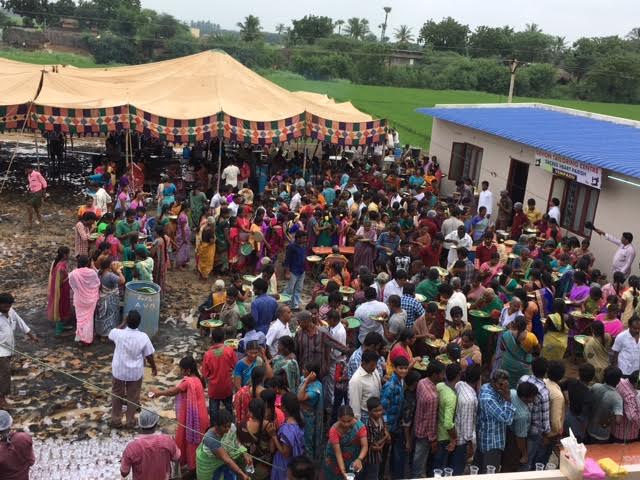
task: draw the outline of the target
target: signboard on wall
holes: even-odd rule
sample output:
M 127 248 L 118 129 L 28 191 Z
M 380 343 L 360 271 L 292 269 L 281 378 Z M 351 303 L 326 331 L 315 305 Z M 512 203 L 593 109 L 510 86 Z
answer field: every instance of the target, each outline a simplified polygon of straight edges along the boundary
M 602 169 L 592 165 L 547 152 L 536 150 L 535 157 L 535 165 L 555 175 L 572 180 L 590 187 L 600 189 L 602 180 Z

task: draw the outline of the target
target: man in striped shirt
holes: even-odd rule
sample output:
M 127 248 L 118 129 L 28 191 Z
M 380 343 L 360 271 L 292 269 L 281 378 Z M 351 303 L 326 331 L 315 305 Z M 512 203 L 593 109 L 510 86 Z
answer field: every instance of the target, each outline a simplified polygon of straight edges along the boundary
M 476 428 L 478 399 L 476 394 L 481 375 L 481 365 L 475 364 L 470 366 L 464 371 L 462 381 L 458 382 L 455 386 L 457 397 L 457 403 L 455 421 L 455 426 L 457 434 L 457 442 L 456 447 L 450 457 L 450 464 L 454 471 L 453 474 L 455 476 L 463 474 L 466 463 L 466 459 L 473 455 L 473 447 L 476 442 Z
M 108 338 L 116 344 L 112 364 L 112 410 L 111 425 L 117 428 L 121 426 L 123 398 L 127 399 L 128 407 L 126 412 L 127 426 L 132 429 L 135 425 L 136 405 L 140 404 L 140 393 L 144 371 L 144 359 L 150 364 L 152 376 L 158 375 L 153 355 L 155 351 L 147 334 L 138 330 L 141 320 L 140 314 L 135 310 L 131 310 L 128 314 L 125 321 L 116 329 L 112 329 Z

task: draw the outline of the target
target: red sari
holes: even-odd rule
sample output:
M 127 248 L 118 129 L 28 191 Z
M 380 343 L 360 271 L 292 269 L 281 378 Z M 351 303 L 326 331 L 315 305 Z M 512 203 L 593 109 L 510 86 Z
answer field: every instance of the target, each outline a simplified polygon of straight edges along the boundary
M 183 379 L 177 387 L 180 391 L 176 398 L 176 418 L 179 423 L 176 432 L 175 441 L 181 453 L 181 457 L 180 461 L 181 465 L 188 465 L 190 470 L 196 470 L 196 451 L 201 441 L 203 436 L 209 428 L 209 417 L 205 401 L 204 389 L 202 383 L 198 377 L 193 376 L 183 377 Z
M 48 292 L 47 315 L 49 320 L 58 322 L 67 320 L 71 318 L 71 291 L 68 279 L 68 266 L 66 260 L 61 260 L 54 266 L 53 264 L 50 270 L 48 286 Z

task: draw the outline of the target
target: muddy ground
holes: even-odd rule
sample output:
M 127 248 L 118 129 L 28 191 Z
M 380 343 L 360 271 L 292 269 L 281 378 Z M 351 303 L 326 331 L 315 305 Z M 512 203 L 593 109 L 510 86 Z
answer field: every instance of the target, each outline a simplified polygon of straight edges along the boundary
M 18 335 L 16 348 L 27 355 L 13 357 L 13 390 L 10 400 L 12 404 L 11 412 L 18 427 L 25 428 L 40 437 L 54 436 L 75 439 L 81 439 L 109 432 L 108 419 L 110 400 L 107 394 L 80 382 L 90 382 L 100 388 L 110 390 L 111 380 L 110 367 L 114 345 L 97 343 L 87 348 L 80 348 L 73 341 L 73 331 L 59 337 L 54 336 L 54 325 L 46 319 L 47 280 L 49 267 L 60 245 L 67 245 L 73 248 L 73 231 L 75 213 L 82 202 L 82 193 L 76 186 L 65 182 L 51 187 L 43 208 L 45 222 L 29 231 L 26 224 L 26 194 L 14 188 L 6 189 L 0 197 L 0 290 L 11 292 L 17 300 L 14 307 L 39 337 L 40 343 L 35 346 Z M 162 387 L 174 385 L 178 379 L 176 365 L 180 358 L 189 352 L 200 359 L 207 347 L 206 340 L 200 337 L 190 314 L 207 296 L 214 278 L 207 283 L 199 282 L 192 268 L 186 271 L 171 271 L 168 278 L 168 288 L 161 309 L 160 331 L 153 339 L 159 372 L 155 379 L 146 373 L 143 392 L 151 385 Z M 173 399 L 150 400 L 143 394 L 143 402 L 151 404 L 167 417 L 174 418 Z M 172 422 L 166 422 L 169 430 Z

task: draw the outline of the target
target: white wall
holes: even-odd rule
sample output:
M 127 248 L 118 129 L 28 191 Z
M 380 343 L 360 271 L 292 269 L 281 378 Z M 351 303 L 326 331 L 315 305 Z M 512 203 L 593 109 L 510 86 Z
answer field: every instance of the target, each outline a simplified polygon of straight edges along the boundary
M 525 200 L 532 197 L 541 211 L 546 211 L 552 179 L 552 174 L 535 165 L 535 149 L 528 146 L 438 119 L 434 119 L 430 147 L 430 155 L 436 155 L 444 173 L 448 173 L 453 142 L 465 142 L 484 148 L 479 183 L 485 180 L 489 182 L 490 188 L 494 195 L 494 202 L 498 200 L 499 192 L 507 187 L 511 158 L 530 164 L 525 196 Z M 618 236 L 624 231 L 630 231 L 634 236 L 634 243 L 639 255 L 634 264 L 632 273 L 638 274 L 638 261 L 640 261 L 640 229 L 638 225 L 640 218 L 640 188 L 606 178 L 610 174 L 640 184 L 640 180 L 603 170 L 603 180 L 595 216 L 594 223 L 597 227 Z M 616 246 L 594 233 L 591 238 L 591 248 L 596 256 L 596 266 L 609 276 L 611 262 Z M 452 192 L 455 187 L 454 182 L 444 177 L 442 190 L 445 194 Z

